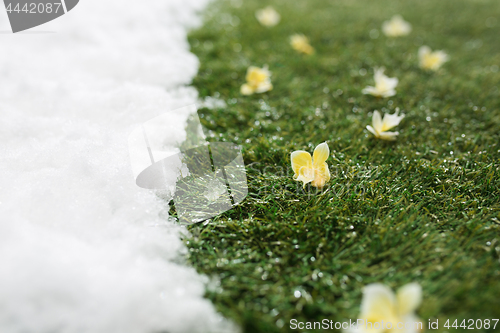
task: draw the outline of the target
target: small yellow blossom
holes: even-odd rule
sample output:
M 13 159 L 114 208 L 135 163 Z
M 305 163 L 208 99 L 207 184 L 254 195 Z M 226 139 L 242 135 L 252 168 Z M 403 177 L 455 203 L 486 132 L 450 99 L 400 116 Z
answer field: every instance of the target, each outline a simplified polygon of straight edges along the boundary
M 263 68 L 252 66 L 250 66 L 247 71 L 246 78 L 247 83 L 243 84 L 240 90 L 241 94 L 246 95 L 250 95 L 254 93 L 262 93 L 273 89 L 270 78 L 271 74 L 266 64 Z
M 376 109 L 373 114 L 372 123 L 373 127 L 369 125 L 366 126 L 366 128 L 378 138 L 384 140 L 392 141 L 396 140 L 396 136 L 399 135 L 399 132 L 389 132 L 388 130 L 398 125 L 405 115 L 398 116 L 398 110 L 393 115 L 385 114 L 383 120 L 382 119 L 380 114 Z
M 384 75 L 384 67 L 379 69 L 375 69 L 374 79 L 375 81 L 375 87 L 371 86 L 368 86 L 362 90 L 362 94 L 370 94 L 374 96 L 381 97 L 390 97 L 395 95 L 396 91 L 395 89 L 398 84 L 398 78 L 390 78 Z
M 424 323 L 416 316 L 415 312 L 422 302 L 422 291 L 421 286 L 417 283 L 411 283 L 402 287 L 395 293 L 388 287 L 382 284 L 377 283 L 368 285 L 363 288 L 363 296 L 361 304 L 361 312 L 358 321 L 357 327 L 354 331 L 359 333 L 372 332 L 382 333 L 389 332 L 410 333 L 415 333 L 423 331 L 424 327 Z
M 314 49 L 309 43 L 309 39 L 305 36 L 302 34 L 295 34 L 290 37 L 290 43 L 293 49 L 294 49 L 299 52 L 310 55 L 310 54 L 314 53 Z
M 280 15 L 273 7 L 269 6 L 268 7 L 255 11 L 255 15 L 260 24 L 267 27 L 271 27 L 276 25 L 279 23 L 280 19 Z
M 295 151 L 291 153 L 291 162 L 294 173 L 294 180 L 303 182 L 303 188 L 307 184 L 311 182 L 311 185 L 318 188 L 323 188 L 326 183 L 330 180 L 330 172 L 326 161 L 329 156 L 329 148 L 326 142 L 325 142 L 318 145 L 313 152 L 313 157 L 311 157 L 310 153 L 305 151 Z
M 418 52 L 419 64 L 422 69 L 435 71 L 439 69 L 444 62 L 448 61 L 448 55 L 443 51 L 439 50 L 434 52 L 427 46 L 421 46 Z
M 399 15 L 395 15 L 388 21 L 383 22 L 382 30 L 385 35 L 389 37 L 396 37 L 408 35 L 412 29 L 411 24 L 406 21 Z

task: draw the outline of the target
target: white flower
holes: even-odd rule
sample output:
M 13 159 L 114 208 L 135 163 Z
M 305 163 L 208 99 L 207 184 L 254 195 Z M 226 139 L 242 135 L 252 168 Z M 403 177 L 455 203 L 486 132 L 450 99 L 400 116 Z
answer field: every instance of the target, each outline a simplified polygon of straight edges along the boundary
M 422 291 L 421 286 L 417 283 L 411 283 L 399 288 L 396 294 L 388 287 L 382 284 L 376 283 L 365 286 L 363 290 L 363 298 L 361 304 L 361 312 L 359 318 L 357 329 L 350 331 L 361 332 L 375 332 L 380 333 L 396 331 L 402 333 L 416 333 L 422 331 L 424 327 L 424 323 L 416 316 L 415 312 L 422 302 Z M 373 326 L 379 326 L 378 330 Z
M 421 46 L 418 52 L 419 62 L 420 67 L 423 69 L 436 71 L 449 59 L 448 55 L 442 50 L 432 52 L 432 50 L 427 46 Z
M 290 43 L 293 49 L 294 49 L 299 52 L 310 55 L 310 54 L 314 53 L 314 48 L 309 44 L 309 40 L 305 35 L 301 34 L 295 34 L 290 37 Z
M 388 130 L 398 125 L 405 115 L 398 116 L 398 110 L 393 115 L 385 114 L 383 120 L 382 119 L 380 114 L 376 109 L 373 114 L 372 123 L 373 127 L 369 125 L 365 127 L 378 138 L 384 140 L 392 141 L 395 140 L 397 135 L 399 135 L 399 132 L 388 132 Z
M 399 15 L 396 15 L 392 17 L 390 21 L 385 21 L 382 26 L 382 30 L 386 36 L 391 37 L 395 37 L 408 35 L 411 31 L 412 29 L 411 24 L 406 21 Z
M 370 94 L 374 96 L 381 97 L 390 97 L 395 95 L 396 93 L 395 89 L 398 84 L 398 78 L 390 78 L 383 74 L 384 72 L 384 68 L 379 69 L 375 69 L 374 79 L 375 81 L 375 87 L 372 86 L 368 86 L 362 90 L 362 94 Z
M 294 174 L 293 179 L 297 181 L 302 181 L 304 188 L 309 182 L 313 186 L 319 188 L 323 188 L 330 179 L 330 173 L 328 165 L 326 162 L 329 156 L 329 148 L 326 142 L 324 142 L 315 147 L 312 158 L 309 152 L 299 150 L 291 153 L 291 163 Z
M 241 94 L 246 95 L 250 95 L 254 93 L 262 93 L 273 89 L 270 78 L 271 74 L 266 64 L 263 68 L 252 66 L 250 66 L 247 71 L 246 78 L 247 83 L 243 84 L 240 90 Z
M 280 15 L 273 7 L 269 6 L 268 7 L 255 11 L 255 15 L 260 24 L 264 25 L 262 26 L 270 27 L 274 26 L 278 24 L 280 20 Z

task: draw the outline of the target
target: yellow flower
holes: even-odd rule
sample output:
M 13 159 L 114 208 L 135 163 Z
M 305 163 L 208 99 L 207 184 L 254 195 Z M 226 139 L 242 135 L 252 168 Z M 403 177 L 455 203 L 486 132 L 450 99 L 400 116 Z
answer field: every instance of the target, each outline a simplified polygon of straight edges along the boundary
M 421 46 L 418 52 L 419 64 L 422 69 L 435 71 L 439 69 L 444 62 L 448 61 L 448 56 L 445 52 L 440 50 L 432 52 L 432 50 L 427 46 Z
M 270 78 L 271 74 L 266 64 L 263 68 L 252 66 L 250 66 L 247 71 L 246 78 L 247 83 L 243 84 L 240 90 L 241 94 L 246 95 L 250 95 L 254 93 L 262 93 L 273 89 Z
M 391 37 L 395 37 L 408 35 L 411 31 L 412 29 L 411 24 L 406 21 L 399 15 L 396 15 L 392 17 L 390 21 L 385 21 L 382 26 L 382 30 L 386 36 Z
M 299 52 L 310 55 L 310 54 L 314 53 L 314 49 L 309 43 L 309 39 L 305 36 L 302 34 L 295 34 L 290 37 L 290 43 L 293 49 L 294 49 Z
M 416 316 L 415 312 L 422 302 L 422 291 L 421 286 L 417 283 L 411 283 L 399 288 L 396 294 L 389 288 L 382 284 L 376 283 L 368 285 L 363 288 L 363 296 L 361 304 L 361 313 L 358 322 L 357 332 L 381 333 L 395 331 L 402 333 L 415 333 L 423 330 L 424 323 Z
M 375 87 L 371 86 L 368 86 L 362 90 L 362 94 L 370 94 L 374 96 L 381 97 L 390 97 L 395 95 L 396 93 L 395 89 L 398 84 L 398 78 L 390 78 L 384 75 L 384 67 L 379 69 L 375 69 L 374 79 L 375 81 Z
M 325 142 L 318 145 L 313 152 L 313 158 L 307 151 L 295 151 L 291 153 L 291 162 L 294 173 L 294 180 L 303 182 L 303 188 L 307 184 L 311 182 L 311 185 L 318 188 L 323 188 L 326 183 L 330 180 L 330 172 L 326 161 L 329 156 L 329 148 L 326 142 Z
M 280 15 L 273 7 L 269 6 L 268 7 L 255 11 L 255 15 L 260 24 L 264 25 L 262 26 L 270 27 L 274 26 L 278 24 L 280 20 Z
M 369 125 L 365 126 L 369 131 L 375 135 L 375 137 L 383 140 L 394 141 L 399 132 L 388 132 L 388 130 L 398 125 L 405 115 L 398 116 L 398 110 L 393 115 L 385 114 L 383 120 L 382 119 L 380 114 L 376 109 L 373 114 L 372 123 L 373 127 Z

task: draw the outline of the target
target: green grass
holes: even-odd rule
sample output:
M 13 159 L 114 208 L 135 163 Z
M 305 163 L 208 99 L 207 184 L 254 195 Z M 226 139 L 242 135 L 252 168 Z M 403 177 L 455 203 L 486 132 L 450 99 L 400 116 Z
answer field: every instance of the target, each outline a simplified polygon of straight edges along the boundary
M 185 239 L 189 249 L 188 261 L 199 271 L 213 278 L 212 286 L 207 294 L 219 311 L 242 326 L 244 332 L 288 332 L 290 319 L 309 321 L 355 319 L 359 313 L 362 286 L 379 281 L 393 288 L 415 281 L 422 285 L 425 299 L 418 313 L 421 318 L 458 319 L 499 318 L 500 314 L 500 7 L 500 1 L 447 0 L 393 1 L 384 0 L 270 1 L 282 17 L 280 24 L 272 28 L 261 27 L 252 13 L 270 3 L 266 1 L 248 1 L 239 6 L 235 0 L 212 3 L 206 13 L 204 26 L 189 35 L 192 50 L 200 59 L 200 72 L 193 82 L 202 97 L 215 96 L 226 101 L 228 107 L 221 109 L 201 109 L 199 113 L 212 141 L 229 141 L 241 144 L 248 173 L 249 195 L 242 204 L 210 221 L 190 226 L 191 235 Z M 328 190 L 317 193 L 293 180 L 289 155 L 294 150 L 311 150 L 325 140 L 333 155 L 328 160 L 332 175 Z M 373 110 L 393 113 L 397 109 L 406 115 L 397 129 L 401 133 L 396 142 L 376 141 L 364 127 L 370 123 Z M 239 92 L 248 66 L 269 64 L 274 89 L 266 93 L 243 97 Z M 362 87 L 373 84 L 373 67 L 386 66 L 386 75 L 400 79 L 396 96 L 384 100 L 361 94 Z M 417 50 L 422 45 L 445 50 L 451 58 L 436 74 L 418 69 Z M 398 13 L 414 26 L 408 37 L 389 39 L 380 32 L 381 23 Z M 311 56 L 299 55 L 291 49 L 287 39 L 294 33 L 305 33 L 317 52 Z M 293 296 L 298 289 L 302 297 Z

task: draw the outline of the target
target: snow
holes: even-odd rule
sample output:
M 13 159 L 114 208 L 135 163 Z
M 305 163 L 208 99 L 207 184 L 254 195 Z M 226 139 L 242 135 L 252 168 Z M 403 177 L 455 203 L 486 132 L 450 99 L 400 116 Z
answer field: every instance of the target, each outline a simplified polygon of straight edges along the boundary
M 187 30 L 200 24 L 198 13 L 206 6 L 207 0 L 150 0 L 146 2 L 127 0 L 83 0 L 69 13 L 53 21 L 24 33 L 11 34 L 6 13 L 0 9 L 0 81 L 0 332 L 55 333 L 222 332 L 237 331 L 233 324 L 222 318 L 203 296 L 208 279 L 186 265 L 182 258 L 187 251 L 178 236 L 186 230 L 171 221 L 164 203 L 152 192 L 136 186 L 129 159 L 128 136 L 138 125 L 167 111 L 197 102 L 197 91 L 187 86 L 197 71 L 199 61 L 190 53 L 186 38 Z

